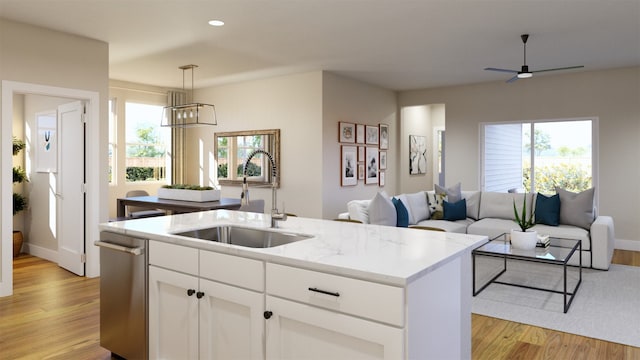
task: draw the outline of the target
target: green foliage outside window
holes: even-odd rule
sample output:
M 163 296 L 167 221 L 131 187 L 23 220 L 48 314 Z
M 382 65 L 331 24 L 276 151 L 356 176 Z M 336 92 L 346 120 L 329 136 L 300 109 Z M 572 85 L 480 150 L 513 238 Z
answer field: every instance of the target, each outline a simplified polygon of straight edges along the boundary
M 582 165 L 575 163 L 562 163 L 558 164 L 545 166 L 537 166 L 535 173 L 535 182 L 536 186 L 535 191 L 545 194 L 553 194 L 556 192 L 555 188 L 558 187 L 574 192 L 578 192 L 583 191 L 592 187 L 592 178 L 590 169 Z M 526 190 L 531 188 L 530 168 L 528 166 L 523 169 L 523 186 Z
M 165 167 L 126 167 L 126 181 L 157 181 L 165 178 Z

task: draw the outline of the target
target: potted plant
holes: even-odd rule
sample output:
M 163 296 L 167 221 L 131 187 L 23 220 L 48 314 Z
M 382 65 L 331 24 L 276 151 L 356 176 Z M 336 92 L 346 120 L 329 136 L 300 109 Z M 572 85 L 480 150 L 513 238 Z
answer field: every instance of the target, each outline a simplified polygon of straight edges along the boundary
M 186 201 L 203 202 L 216 201 L 220 200 L 220 190 L 209 186 L 205 186 L 181 184 L 176 184 L 172 185 L 165 185 L 158 189 L 158 197 L 160 198 L 178 200 Z
M 13 192 L 13 215 L 15 215 L 21 211 L 25 210 L 28 206 L 28 202 L 25 196 L 19 193 Z M 13 230 L 13 255 L 14 257 L 18 256 L 21 250 L 23 242 L 23 236 L 22 232 L 18 230 Z M 17 167 L 13 167 L 13 182 L 14 184 L 26 182 L 28 181 L 27 175 L 24 169 L 19 166 Z M 17 155 L 25 146 L 24 141 L 13 137 L 13 156 Z
M 536 248 L 537 238 L 537 232 L 529 230 L 531 228 L 535 225 L 534 214 L 533 210 L 527 218 L 526 201 L 527 195 L 525 192 L 523 199 L 522 212 L 518 214 L 515 198 L 513 201 L 513 205 L 515 220 L 519 227 L 519 229 L 511 229 L 511 240 L 512 246 L 516 248 L 530 250 Z

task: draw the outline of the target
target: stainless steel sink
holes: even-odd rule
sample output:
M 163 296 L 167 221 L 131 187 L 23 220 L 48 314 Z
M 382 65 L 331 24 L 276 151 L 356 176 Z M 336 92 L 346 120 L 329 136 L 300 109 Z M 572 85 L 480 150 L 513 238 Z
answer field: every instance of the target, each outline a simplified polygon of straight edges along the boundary
M 214 241 L 222 243 L 255 248 L 265 248 L 274 247 L 314 237 L 309 235 L 270 231 L 259 229 L 245 228 L 233 226 L 216 226 L 218 227 L 205 228 L 173 234 L 176 235 L 204 240 Z

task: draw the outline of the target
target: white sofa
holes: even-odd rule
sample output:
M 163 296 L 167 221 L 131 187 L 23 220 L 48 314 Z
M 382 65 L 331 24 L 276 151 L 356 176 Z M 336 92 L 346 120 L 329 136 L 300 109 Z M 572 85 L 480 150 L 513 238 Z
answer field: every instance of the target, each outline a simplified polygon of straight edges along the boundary
M 422 191 L 411 194 L 404 194 L 395 196 L 405 204 L 409 214 L 409 226 L 425 226 L 438 228 L 450 232 L 487 235 L 490 239 L 517 227 L 513 210 L 514 199 L 520 212 L 525 195 L 528 214 L 536 207 L 536 194 L 522 194 L 470 191 L 462 191 L 461 195 L 466 203 L 466 219 L 453 221 L 431 218 L 433 209 L 428 200 L 429 195 L 433 199 L 434 191 Z M 609 268 L 613 254 L 615 237 L 613 219 L 609 216 L 599 216 L 593 208 L 592 217 L 589 224 L 578 226 L 561 222 L 556 226 L 537 224 L 532 228 L 540 234 L 547 234 L 552 237 L 575 239 L 580 240 L 582 244 L 582 266 L 605 270 Z M 372 200 L 355 200 L 348 203 L 348 212 L 340 214 L 339 218 L 355 219 L 369 224 L 369 211 Z M 577 265 L 579 258 L 573 255 L 570 264 Z M 569 210 L 568 199 L 565 203 L 565 209 Z M 385 225 L 394 225 L 394 221 Z

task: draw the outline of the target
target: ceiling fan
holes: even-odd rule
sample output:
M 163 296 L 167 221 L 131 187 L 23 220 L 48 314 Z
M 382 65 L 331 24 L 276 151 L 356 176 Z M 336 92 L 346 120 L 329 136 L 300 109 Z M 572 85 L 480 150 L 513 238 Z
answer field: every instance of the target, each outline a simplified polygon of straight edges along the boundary
M 557 68 L 538 70 L 529 70 L 529 67 L 526 62 L 526 44 L 530 34 L 522 34 L 521 37 L 523 43 L 524 49 L 524 63 L 522 66 L 520 71 L 516 70 L 496 68 L 490 67 L 483 69 L 485 70 L 510 73 L 516 74 L 505 82 L 509 83 L 513 82 L 519 79 L 530 78 L 534 73 L 574 69 L 581 68 L 585 67 L 583 65 Z

